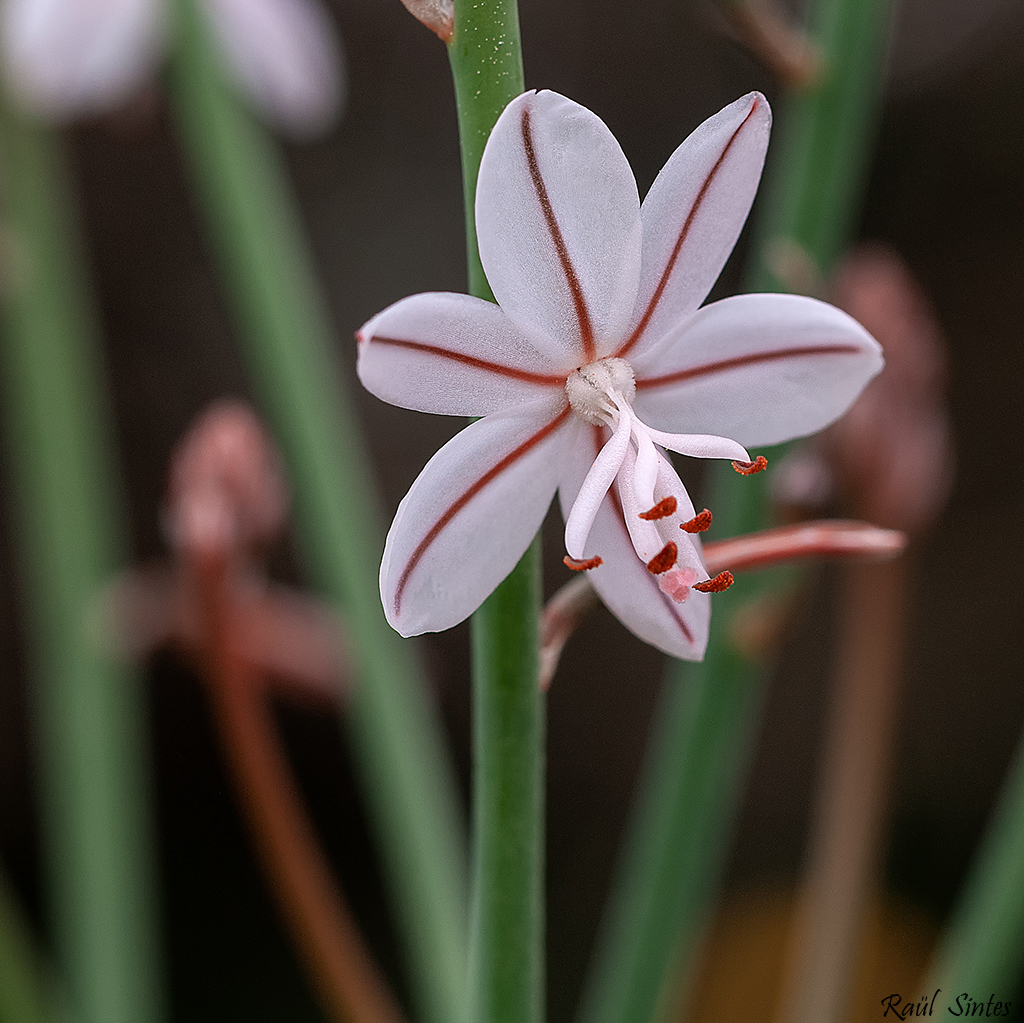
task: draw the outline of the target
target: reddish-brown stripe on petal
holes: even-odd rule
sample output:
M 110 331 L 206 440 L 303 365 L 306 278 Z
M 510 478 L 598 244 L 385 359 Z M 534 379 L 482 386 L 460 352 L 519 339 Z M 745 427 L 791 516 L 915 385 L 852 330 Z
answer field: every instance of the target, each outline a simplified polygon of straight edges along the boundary
M 421 342 L 373 335 L 369 340 L 371 342 L 425 353 L 448 359 L 468 366 L 530 383 L 560 387 L 565 385 L 566 374 L 542 374 L 507 366 Z
M 768 464 L 766 457 L 762 455 L 758 455 L 754 461 L 750 462 L 733 460 L 731 464 L 735 471 L 740 474 L 746 476 L 756 474 L 766 469 Z
M 687 216 L 658 284 L 641 319 L 632 333 L 615 354 L 622 358 L 637 342 L 645 330 L 655 310 L 661 299 L 693 222 L 717 173 L 720 169 L 734 143 L 759 106 L 761 100 L 755 99 L 750 110 L 742 122 L 733 133 L 702 185 Z
M 712 521 L 712 513 L 706 508 L 688 521 L 681 524 L 680 528 L 688 533 L 695 534 L 703 532 L 708 530 Z
M 658 597 L 662 602 L 673 620 L 678 625 L 686 640 L 691 645 L 695 643 L 695 636 L 679 612 L 679 605 L 674 602 L 658 588 L 656 590 Z M 611 500 L 615 509 L 616 519 L 623 531 L 627 533 L 627 543 L 632 547 L 632 542 L 626 526 L 622 507 L 613 485 L 608 492 L 608 496 Z M 595 426 L 592 431 L 595 447 L 595 458 L 600 451 L 604 442 L 603 431 L 601 427 Z
M 653 521 L 668 517 L 675 513 L 677 509 L 677 499 L 670 495 L 657 503 L 648 511 L 639 513 L 639 518 L 648 521 Z
M 678 549 L 676 544 L 670 541 L 664 546 L 662 550 L 647 563 L 647 568 L 649 572 L 656 575 L 664 573 L 673 567 L 676 563 L 678 555 Z
M 567 404 L 556 417 L 525 440 L 478 479 L 456 499 L 449 506 L 431 527 L 411 555 L 400 576 L 394 597 L 394 611 L 398 615 L 404 589 L 413 571 L 429 547 L 460 510 L 478 493 L 501 473 L 552 433 L 569 414 L 570 408 Z
M 637 390 L 669 385 L 747 366 L 776 361 L 783 359 L 809 356 L 847 354 L 855 355 L 862 353 L 863 348 L 852 344 L 835 344 L 831 345 L 805 346 L 753 353 L 685 369 L 671 373 L 636 380 Z
M 721 592 L 732 586 L 734 582 L 734 577 L 732 573 L 728 571 L 723 571 L 714 577 L 704 582 L 694 584 L 693 588 L 702 592 L 711 593 Z
M 596 358 L 596 349 L 593 328 L 578 276 L 569 254 L 549 197 L 538 163 L 532 135 L 530 106 L 524 104 L 521 120 L 521 133 L 531 178 L 541 209 L 569 287 L 579 326 L 584 361 L 590 363 Z
M 563 563 L 570 569 L 574 571 L 586 571 L 591 570 L 603 564 L 602 558 L 597 556 L 587 559 L 575 559 L 566 554 L 563 558 Z

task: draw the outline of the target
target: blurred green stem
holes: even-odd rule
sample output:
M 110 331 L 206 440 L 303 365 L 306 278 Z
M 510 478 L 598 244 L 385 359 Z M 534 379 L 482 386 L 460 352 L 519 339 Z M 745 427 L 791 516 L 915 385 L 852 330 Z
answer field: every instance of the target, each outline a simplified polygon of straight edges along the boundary
M 960 899 L 931 968 L 930 978 L 925 988 L 929 991 L 941 988 L 949 1004 L 954 1005 L 957 995 L 967 991 L 976 1001 L 990 994 L 1007 1005 L 1019 987 L 1024 971 L 1024 806 L 1024 743 L 1021 739 L 986 835 L 977 854 Z
M 725 841 L 733 820 L 746 754 L 761 694 L 758 668 L 735 650 L 732 639 L 732 616 L 746 604 L 739 583 L 731 597 L 715 599 L 711 641 L 702 666 L 672 665 L 667 686 L 692 688 L 685 696 L 669 692 L 661 706 L 624 856 L 581 1013 L 582 1023 L 648 1023 L 665 1013 L 664 989 L 675 962 L 688 963 L 699 923 L 710 907 L 724 864 Z M 779 153 L 770 166 L 750 283 L 752 290 L 781 290 L 794 282 L 777 274 L 781 253 L 807 266 L 807 278 L 818 280 L 828 273 L 846 241 L 858 211 L 872 138 L 888 9 L 887 0 L 818 0 L 812 7 L 809 35 L 823 54 L 823 75 L 816 87 L 787 101 L 777 144 Z M 709 503 L 714 510 L 716 536 L 762 528 L 767 520 L 767 490 L 761 477 L 743 479 L 726 467 L 715 470 Z M 762 601 L 771 599 L 770 582 L 742 583 Z
M 676 964 L 687 962 L 701 922 L 713 898 L 727 850 L 726 842 L 750 756 L 763 685 L 758 669 L 737 651 L 729 635 L 733 613 L 759 597 L 761 580 L 745 576 L 726 594 L 715 596 L 710 641 L 704 662 L 695 665 L 672 660 L 657 712 L 620 865 L 580 1014 L 584 1023 L 642 1023 L 667 1016 L 666 983 L 674 977 Z M 765 476 L 743 478 L 733 472 L 716 480 L 715 525 L 725 536 L 757 529 Z
M 470 964 L 470 1002 L 472 1023 L 539 1023 L 543 1016 L 543 785 L 544 701 L 538 685 L 538 651 L 541 596 L 539 543 L 535 540 L 517 567 L 473 617 L 474 679 L 473 873 Z M 458 111 L 463 170 L 469 289 L 473 295 L 493 301 L 480 261 L 476 240 L 474 212 L 478 167 L 489 133 L 504 107 L 524 89 L 516 0 L 455 0 L 455 32 L 449 48 Z
M 171 79 L 174 105 L 215 250 L 239 326 L 238 335 L 251 380 L 284 451 L 294 495 L 296 523 L 309 572 L 322 591 L 344 609 L 358 679 L 347 718 L 371 816 L 376 829 L 411 970 L 413 993 L 422 1017 L 430 1023 L 450 1023 L 463 1017 L 467 942 L 465 854 L 451 768 L 413 651 L 385 622 L 377 582 L 383 516 L 372 494 L 371 473 L 336 349 L 284 172 L 272 143 L 226 87 L 203 23 L 191 0 L 180 2 L 178 48 Z
M 7 109 L 0 112 L 5 266 L 0 373 L 14 508 L 25 589 L 48 884 L 58 961 L 77 1020 L 83 1023 L 155 1023 L 161 1016 L 159 949 L 152 870 L 145 718 L 140 680 L 103 657 L 95 627 L 97 595 L 122 562 L 122 527 L 94 326 L 84 285 L 58 148 L 47 132 Z
M 0 1021 L 7 1023 L 58 1023 L 58 1015 L 51 1001 L 52 995 L 48 987 L 48 981 L 27 922 L 24 918 L 6 873 L 0 868 Z

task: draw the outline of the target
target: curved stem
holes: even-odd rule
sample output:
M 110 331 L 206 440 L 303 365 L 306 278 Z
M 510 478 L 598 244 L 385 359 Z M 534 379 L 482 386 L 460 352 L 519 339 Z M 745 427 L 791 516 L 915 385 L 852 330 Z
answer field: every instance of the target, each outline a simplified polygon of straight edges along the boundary
M 228 573 L 219 559 L 208 559 L 197 572 L 205 619 L 206 647 L 211 698 L 228 760 L 270 886 L 323 1005 L 339 1023 L 402 1023 L 402 1014 L 367 951 L 321 849 L 284 755 L 260 683 L 236 643 L 236 620 L 246 610 L 233 604 Z

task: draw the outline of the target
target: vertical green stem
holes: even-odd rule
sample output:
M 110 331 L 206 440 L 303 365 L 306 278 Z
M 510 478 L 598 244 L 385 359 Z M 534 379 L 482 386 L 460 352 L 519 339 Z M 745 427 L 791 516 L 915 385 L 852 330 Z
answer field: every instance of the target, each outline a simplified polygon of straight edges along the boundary
M 740 656 L 730 641 L 732 615 L 745 603 L 744 596 L 762 588 L 737 584 L 731 596 L 716 598 L 711 639 L 704 664 L 689 668 L 676 664 L 669 673 L 668 686 L 691 686 L 685 697 L 671 692 L 664 700 L 638 796 L 637 807 L 581 1016 L 584 1023 L 648 1023 L 664 1014 L 663 989 L 675 963 L 689 961 L 698 922 L 711 903 L 723 865 L 722 857 L 744 773 L 745 749 L 749 745 L 762 689 L 757 666 Z M 888 0 L 817 0 L 812 9 L 811 34 L 824 56 L 824 76 L 818 86 L 788 100 L 779 135 L 780 156 L 772 162 L 751 280 L 753 289 L 777 288 L 781 284 L 768 270 L 771 254 L 780 239 L 798 245 L 819 273 L 827 273 L 846 240 L 858 207 L 872 137 L 883 42 L 888 15 Z M 743 479 L 726 467 L 715 472 L 711 494 L 717 535 L 726 536 L 764 526 L 767 513 L 767 492 L 762 478 Z
M 49 978 L 40 959 L 27 923 L 22 914 L 6 873 L 0 868 L 0 1020 L 11 1023 L 58 1023 Z
M 543 699 L 537 679 L 538 622 L 541 593 L 539 544 L 535 542 L 510 576 L 476 614 L 473 623 L 474 658 L 473 869 L 470 968 L 470 1002 L 472 1023 L 539 1023 L 543 1018 L 543 754 L 544 730 Z
M 619 870 L 579 1018 L 586 1023 L 645 1023 L 666 1016 L 665 984 L 675 975 L 675 966 L 686 962 L 721 873 L 728 837 L 750 753 L 763 684 L 757 668 L 737 652 L 728 635 L 732 614 L 762 590 L 757 578 L 740 578 L 730 592 L 716 597 L 709 646 L 704 662 L 693 665 L 671 662 L 654 726 Z M 744 496 L 764 490 L 763 477 L 742 478 L 734 473 L 717 481 L 715 524 L 730 536 L 751 530 L 756 502 Z
M 93 327 L 76 255 L 75 237 L 56 145 L 46 132 L 5 109 L 0 115 L 7 270 L 0 351 L 6 438 L 14 478 L 13 497 L 26 597 L 45 846 L 58 959 L 77 1018 L 83 1023 L 153 1023 L 161 1017 L 158 942 L 151 859 L 145 727 L 140 680 L 105 660 L 92 629 L 97 595 L 121 562 L 122 541 L 99 365 L 93 346 Z
M 509 102 L 525 90 L 517 4 L 516 0 L 454 0 L 454 33 L 449 50 L 457 106 L 463 174 L 465 222 L 470 294 L 494 301 L 480 261 L 476 237 L 475 216 L 476 186 L 480 162 L 486 142 L 497 119 Z
M 1008 1003 L 1019 990 L 1024 961 L 1024 744 L 1021 740 L 986 836 L 977 855 L 959 902 L 933 964 L 926 990 L 941 988 L 948 1003 L 954 1006 L 956 997 L 965 991 L 978 1001 L 992 994 L 996 1001 Z
M 410 963 L 413 993 L 424 1020 L 447 1023 L 461 1018 L 464 1006 L 467 947 L 465 856 L 450 764 L 411 648 L 385 623 L 377 582 L 383 516 L 373 501 L 369 466 L 313 272 L 283 168 L 270 141 L 226 88 L 202 21 L 190 0 L 181 0 L 177 57 L 171 79 L 176 115 L 198 187 L 215 250 L 239 326 L 239 339 L 252 382 L 284 451 L 294 495 L 296 523 L 308 570 L 323 592 L 344 608 L 358 680 L 347 719 Z
M 544 702 L 538 686 L 538 626 L 541 603 L 539 547 L 536 540 L 520 563 L 473 617 L 474 659 L 474 834 L 470 971 L 470 1000 L 473 1023 L 540 1023 L 543 1017 L 543 776 Z M 493 301 L 481 265 L 476 240 L 474 213 L 477 176 L 484 145 L 501 110 L 524 89 L 516 0 L 455 0 L 455 31 L 449 50 L 457 101 L 463 169 L 470 293 Z

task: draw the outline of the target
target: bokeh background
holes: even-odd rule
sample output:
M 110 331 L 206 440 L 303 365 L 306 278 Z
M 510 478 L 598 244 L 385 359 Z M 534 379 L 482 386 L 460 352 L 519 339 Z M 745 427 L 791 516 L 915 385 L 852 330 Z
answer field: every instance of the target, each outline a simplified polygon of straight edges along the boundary
M 1021 626 L 1024 528 L 1024 109 L 1024 6 L 1012 0 L 911 0 L 898 12 L 877 139 L 858 235 L 887 242 L 903 255 L 933 303 L 949 343 L 949 403 L 957 450 L 954 487 L 945 513 L 919 547 L 885 858 L 886 898 L 908 935 L 907 956 L 926 944 L 948 912 L 1024 723 L 1024 646 Z M 165 557 L 159 513 L 169 452 L 195 416 L 215 397 L 247 395 L 231 327 L 159 84 L 118 114 L 74 124 L 65 133 L 106 345 L 106 367 L 136 559 Z M 394 0 L 331 0 L 330 10 L 348 54 L 349 102 L 343 121 L 321 141 L 287 147 L 288 162 L 346 366 L 354 367 L 354 329 L 385 305 L 417 290 L 465 290 L 460 170 L 454 105 L 445 48 Z M 321 1019 L 281 928 L 236 813 L 201 683 L 179 656 L 161 652 L 146 675 L 159 817 L 159 868 L 174 1021 Z M 663 661 L 600 609 L 571 641 L 549 697 L 548 864 L 549 1010 L 555 1021 L 572 1017 L 663 674 Z M 620 140 L 644 194 L 669 153 L 700 121 L 751 88 L 780 97 L 771 76 L 733 41 L 718 11 L 708 3 L 523 0 L 520 7 L 527 86 L 561 91 L 597 112 Z M 725 897 L 734 914 L 794 885 L 801 865 L 820 754 L 836 615 L 836 569 L 820 572 L 772 679 L 726 876 Z M 374 949 L 401 993 L 402 974 L 345 742 L 332 714 L 283 706 L 278 711 L 289 751 L 343 885 Z M 25 626 L 7 500 L 0 517 L 0 852 L 40 929 L 45 927 L 25 672 Z M 399 410 L 358 393 L 389 514 L 427 459 L 461 423 Z M 420 640 L 467 789 L 469 735 L 468 626 Z M 557 515 L 547 522 L 547 588 L 564 582 Z M 273 553 L 272 571 L 282 579 L 301 582 L 286 543 Z M 738 289 L 743 242 L 715 293 Z

